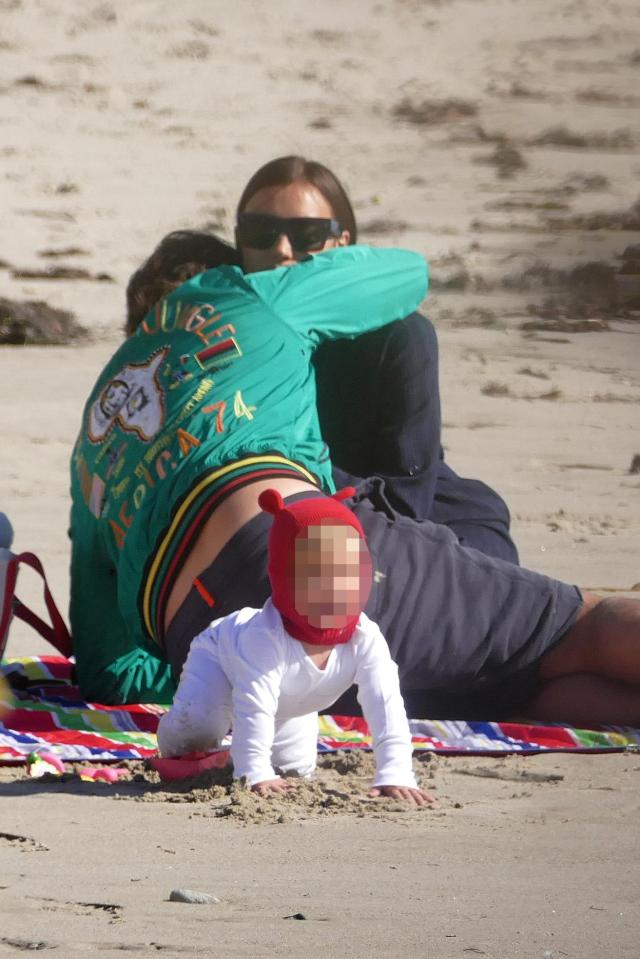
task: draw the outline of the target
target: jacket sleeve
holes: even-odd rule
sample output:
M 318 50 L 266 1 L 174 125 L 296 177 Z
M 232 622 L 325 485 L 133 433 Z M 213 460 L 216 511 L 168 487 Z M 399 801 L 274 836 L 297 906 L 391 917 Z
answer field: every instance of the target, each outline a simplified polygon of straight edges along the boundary
M 106 559 L 102 559 L 98 550 L 94 552 L 84 538 L 79 541 L 72 531 L 70 623 L 77 675 L 81 693 L 86 699 L 107 704 L 117 704 L 141 702 L 170 703 L 175 691 L 175 684 L 170 666 L 150 645 L 149 641 L 125 622 L 119 610 L 117 594 L 117 578 Z
M 284 268 L 253 274 L 248 278 L 256 292 L 282 321 L 315 344 L 324 339 L 352 337 L 387 324 L 414 311 L 425 296 L 427 289 L 427 263 L 419 254 L 399 249 L 378 249 L 362 246 L 340 247 L 311 258 L 292 268 Z

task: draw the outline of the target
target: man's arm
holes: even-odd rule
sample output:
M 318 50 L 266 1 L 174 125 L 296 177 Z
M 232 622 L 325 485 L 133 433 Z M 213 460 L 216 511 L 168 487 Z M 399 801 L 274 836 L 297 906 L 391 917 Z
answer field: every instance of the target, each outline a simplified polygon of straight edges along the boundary
M 398 249 L 378 249 L 362 246 L 350 246 L 328 251 L 291 268 L 252 274 L 244 278 L 272 311 L 301 335 L 317 345 L 321 340 L 355 336 L 386 324 L 415 310 L 427 293 L 427 263 L 420 254 Z

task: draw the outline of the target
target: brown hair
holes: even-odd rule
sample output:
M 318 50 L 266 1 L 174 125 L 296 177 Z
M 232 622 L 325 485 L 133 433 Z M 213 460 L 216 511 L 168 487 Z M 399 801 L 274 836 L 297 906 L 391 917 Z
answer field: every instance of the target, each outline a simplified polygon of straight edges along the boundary
M 344 188 L 333 172 L 320 163 L 295 155 L 291 155 L 277 158 L 265 164 L 251 177 L 240 198 L 237 209 L 238 214 L 242 213 L 253 196 L 264 188 L 282 186 L 298 182 L 306 182 L 315 187 L 330 205 L 334 215 L 343 230 L 349 230 L 351 244 L 357 243 L 357 228 L 354 211 Z
M 126 289 L 127 313 L 125 332 L 127 336 L 131 336 L 144 318 L 159 300 L 190 278 L 210 269 L 225 265 L 239 265 L 239 258 L 236 249 L 211 234 L 194 230 L 177 230 L 166 235 L 148 258 L 131 276 Z

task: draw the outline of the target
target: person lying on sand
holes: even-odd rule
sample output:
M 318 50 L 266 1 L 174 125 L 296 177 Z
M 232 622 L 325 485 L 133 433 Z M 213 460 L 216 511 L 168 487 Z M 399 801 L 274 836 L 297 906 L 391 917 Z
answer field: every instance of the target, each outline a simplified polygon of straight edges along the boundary
M 354 491 L 347 489 L 330 498 L 318 494 L 312 498 L 303 493 L 285 503 L 276 489 L 261 492 L 259 506 L 274 517 L 268 544 L 268 570 L 272 594 L 260 610 L 245 608 L 215 621 L 192 642 L 172 708 L 159 720 L 158 743 L 163 758 L 174 758 L 197 751 L 212 751 L 232 729 L 231 752 L 236 779 L 245 777 L 253 790 L 264 796 L 288 791 L 291 783 L 275 771 L 309 777 L 317 763 L 318 709 L 326 708 L 354 683 L 373 738 L 376 772 L 370 796 L 382 795 L 423 805 L 432 798 L 417 786 L 412 767 L 411 735 L 399 687 L 398 674 L 380 630 L 362 611 L 371 587 L 371 563 L 360 522 L 341 501 Z
M 106 701 L 170 701 L 175 686 L 166 659 L 179 677 L 191 640 L 211 622 L 212 608 L 206 596 L 214 597 L 217 616 L 246 606 L 260 607 L 271 593 L 265 567 L 268 526 L 256 500 L 262 488 L 277 485 L 283 497 L 319 487 L 286 455 L 296 448 L 313 465 L 324 489 L 331 493 L 331 474 L 311 408 L 313 391 L 308 362 L 310 316 L 318 323 L 321 309 L 335 309 L 334 323 L 342 311 L 327 282 L 338 249 L 294 267 L 253 275 L 259 287 L 270 276 L 280 284 L 328 257 L 327 272 L 314 275 L 313 298 L 299 305 L 300 328 L 287 334 L 275 315 L 253 305 L 243 335 L 255 335 L 264 346 L 216 368 L 215 385 L 230 393 L 234 420 L 242 421 L 244 448 L 264 450 L 263 430 L 268 429 L 271 450 L 285 451 L 261 466 L 283 478 L 265 479 L 252 456 L 246 471 L 248 486 L 236 490 L 224 482 L 239 464 L 229 455 L 222 402 L 208 392 L 215 378 L 197 360 L 204 348 L 218 350 L 216 331 L 225 332 L 225 319 L 207 311 L 222 290 L 213 270 L 185 284 L 159 302 L 134 331 L 101 376 L 87 406 L 75 455 L 72 522 L 72 621 L 80 682 L 89 698 Z M 463 546 L 446 526 L 399 515 L 387 500 L 383 479 L 364 480 L 349 504 L 364 529 L 375 573 L 365 612 L 380 627 L 399 670 L 401 687 L 409 715 L 496 720 L 517 715 L 573 723 L 640 724 L 640 602 L 622 597 L 601 597 Z M 107 423 L 99 399 L 108 400 L 110 410 L 121 385 L 124 357 L 130 358 L 133 372 L 174 343 L 170 362 L 164 366 L 157 394 L 168 408 L 163 424 L 149 440 L 132 428 L 127 407 Z M 267 418 L 257 416 L 241 391 L 246 375 L 266 399 Z M 211 476 L 228 498 L 220 503 L 214 487 L 205 513 L 189 511 L 193 496 L 208 490 Z M 350 295 L 367 297 L 344 282 L 333 291 L 347 314 L 358 309 Z M 162 276 L 179 262 L 179 248 L 164 263 L 161 244 L 153 259 Z M 301 412 L 284 426 L 272 393 L 286 398 L 288 408 Z M 181 463 L 190 455 L 187 490 L 181 495 L 174 485 Z M 357 715 L 358 701 L 343 698 L 332 711 Z M 373 278 L 358 272 L 360 283 L 390 281 L 372 260 Z M 379 309 L 382 284 L 366 302 Z M 308 424 L 315 445 L 299 444 Z M 136 393 L 131 414 L 147 410 Z M 406 280 L 395 262 L 397 293 Z M 94 412 L 99 434 L 88 436 Z M 234 271 L 232 291 L 240 284 Z M 241 309 L 229 319 L 241 321 Z

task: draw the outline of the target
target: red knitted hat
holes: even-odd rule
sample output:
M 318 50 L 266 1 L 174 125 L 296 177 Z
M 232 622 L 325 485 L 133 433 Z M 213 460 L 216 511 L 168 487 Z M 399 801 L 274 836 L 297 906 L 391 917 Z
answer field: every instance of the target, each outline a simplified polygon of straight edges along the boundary
M 295 638 L 315 645 L 328 644 L 333 645 L 348 642 L 354 632 L 361 610 L 355 616 L 350 616 L 345 626 L 338 628 L 324 628 L 311 625 L 305 616 L 297 611 L 295 604 L 294 577 L 296 539 L 310 527 L 325 525 L 348 526 L 354 529 L 362 541 L 364 551 L 361 555 L 360 570 L 360 588 L 361 608 L 365 606 L 371 586 L 371 564 L 362 527 L 356 515 L 341 502 L 355 493 L 354 488 L 348 487 L 331 496 L 323 496 L 300 499 L 286 506 L 279 491 L 271 489 L 262 492 L 258 500 L 260 507 L 274 516 L 268 544 L 269 559 L 268 571 L 272 589 L 272 600 L 282 617 L 288 633 Z

